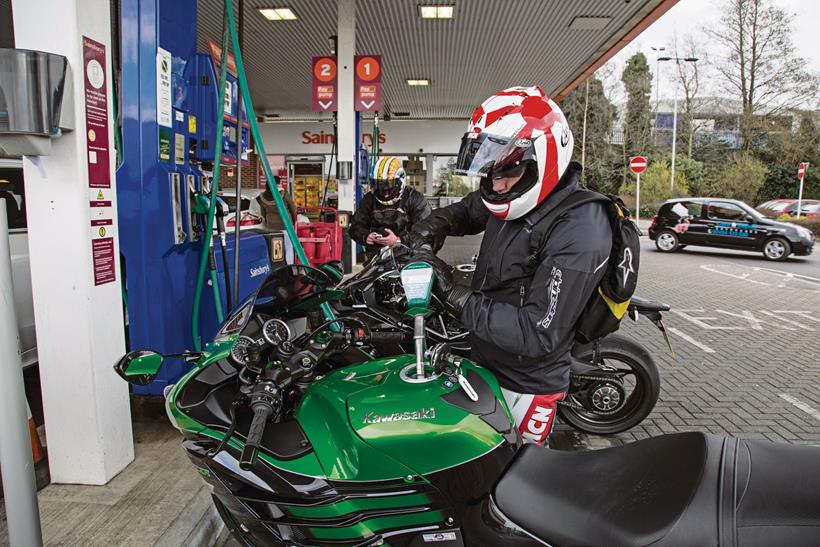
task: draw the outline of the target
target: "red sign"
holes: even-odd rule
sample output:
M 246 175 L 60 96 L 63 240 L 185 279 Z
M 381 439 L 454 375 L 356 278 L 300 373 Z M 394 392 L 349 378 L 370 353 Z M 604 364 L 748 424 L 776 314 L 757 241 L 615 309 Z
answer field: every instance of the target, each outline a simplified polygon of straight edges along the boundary
M 801 162 L 798 167 L 798 171 L 797 173 L 799 181 L 803 181 L 805 174 L 808 169 L 809 163 L 807 162 Z
M 629 166 L 630 170 L 635 174 L 639 174 L 646 170 L 648 165 L 648 161 L 646 157 L 642 156 L 636 156 L 631 158 L 630 157 Z
M 222 52 L 221 45 L 215 42 L 211 39 L 207 37 L 207 41 L 209 49 L 209 53 L 213 63 L 217 77 L 219 77 L 221 68 L 220 63 Z M 237 78 L 238 73 L 234 56 L 230 52 L 227 55 L 227 72 Z M 217 86 L 220 82 L 216 82 Z
M 380 55 L 363 55 L 355 57 L 354 98 L 355 111 L 382 111 L 381 84 L 382 69 Z
M 111 188 L 111 181 L 109 155 L 109 139 L 108 132 L 109 126 L 107 105 L 106 64 L 105 46 L 83 35 L 84 89 L 85 107 L 86 155 L 90 188 Z
M 316 112 L 332 111 L 337 109 L 337 65 L 335 57 L 324 56 L 322 57 L 313 57 L 312 68 L 312 110 Z

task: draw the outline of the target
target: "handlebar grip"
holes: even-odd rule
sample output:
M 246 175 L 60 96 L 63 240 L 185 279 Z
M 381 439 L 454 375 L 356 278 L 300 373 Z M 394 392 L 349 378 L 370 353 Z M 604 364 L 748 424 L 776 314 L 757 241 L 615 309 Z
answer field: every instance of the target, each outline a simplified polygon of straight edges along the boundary
M 267 421 L 272 412 L 270 405 L 264 404 L 255 405 L 253 418 L 247 435 L 246 442 L 241 455 L 239 463 L 240 468 L 246 471 L 252 470 L 258 454 L 258 449 L 261 443 L 267 423 Z
M 402 344 L 410 340 L 412 335 L 408 333 L 399 331 L 371 331 L 370 338 L 371 342 L 383 344 Z

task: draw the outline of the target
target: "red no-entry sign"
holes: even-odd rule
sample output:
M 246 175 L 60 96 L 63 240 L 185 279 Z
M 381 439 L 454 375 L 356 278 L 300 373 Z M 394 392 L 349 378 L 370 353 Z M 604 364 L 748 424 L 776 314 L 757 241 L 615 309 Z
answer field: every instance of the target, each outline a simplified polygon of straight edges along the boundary
M 800 162 L 798 167 L 798 171 L 797 173 L 799 181 L 803 181 L 806 172 L 808 168 L 808 162 Z
M 646 170 L 648 163 L 647 157 L 642 156 L 637 156 L 630 158 L 629 165 L 630 170 L 635 174 L 639 174 Z

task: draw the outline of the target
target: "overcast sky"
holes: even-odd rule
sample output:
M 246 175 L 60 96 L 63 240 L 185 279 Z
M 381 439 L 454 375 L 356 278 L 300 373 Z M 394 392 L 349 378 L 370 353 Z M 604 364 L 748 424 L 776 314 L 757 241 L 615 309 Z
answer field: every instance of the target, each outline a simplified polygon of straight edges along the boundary
M 680 42 L 690 33 L 699 36 L 704 36 L 700 29 L 720 22 L 722 9 L 726 4 L 727 0 L 678 0 L 680 1 L 613 58 L 604 69 L 611 74 L 606 80 L 611 88 L 619 87 L 620 76 L 626 60 L 637 51 L 644 51 L 654 74 L 655 68 L 655 53 L 649 48 L 664 46 L 669 49 L 676 33 Z M 820 74 L 820 0 L 771 0 L 777 5 L 796 15 L 793 22 L 793 39 L 798 54 L 803 57 L 812 73 Z M 660 93 L 661 97 L 672 98 L 673 94 L 672 80 L 673 76 L 672 63 L 661 63 Z M 715 54 L 704 41 L 703 46 L 707 57 Z M 613 89 L 616 101 L 621 101 L 622 89 Z M 705 55 L 698 53 L 698 58 Z

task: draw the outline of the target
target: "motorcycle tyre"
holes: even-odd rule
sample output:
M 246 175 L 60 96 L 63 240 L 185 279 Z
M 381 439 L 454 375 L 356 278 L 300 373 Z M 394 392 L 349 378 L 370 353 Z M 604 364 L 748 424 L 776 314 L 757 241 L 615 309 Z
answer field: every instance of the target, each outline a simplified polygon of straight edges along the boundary
M 559 415 L 563 421 L 582 432 L 601 435 L 608 435 L 625 432 L 643 421 L 655 407 L 660 393 L 660 378 L 657 366 L 645 348 L 629 339 L 613 333 L 600 341 L 601 358 L 611 358 L 618 361 L 620 365 L 627 365 L 635 372 L 636 390 L 640 389 L 639 400 L 627 414 L 599 415 L 592 418 L 566 406 L 559 405 Z M 592 345 L 580 345 L 573 348 L 573 356 L 587 362 L 591 361 L 593 352 Z

